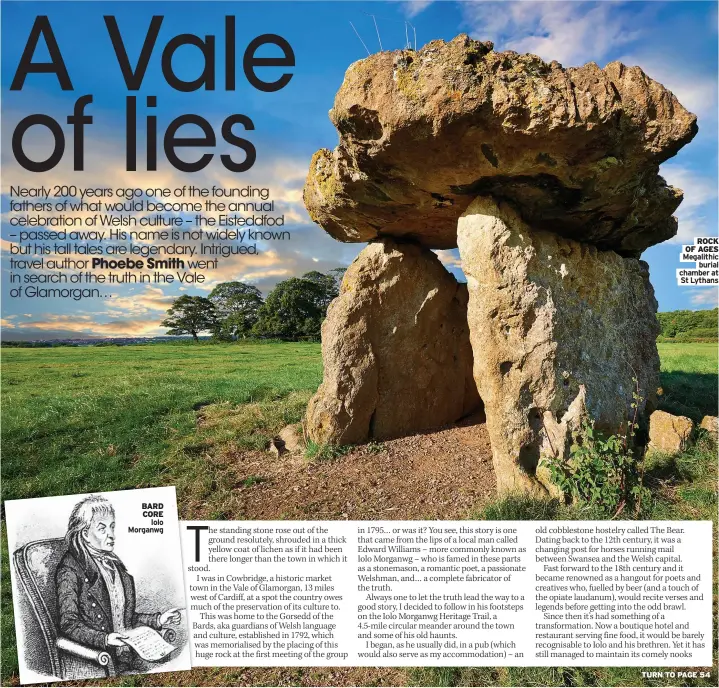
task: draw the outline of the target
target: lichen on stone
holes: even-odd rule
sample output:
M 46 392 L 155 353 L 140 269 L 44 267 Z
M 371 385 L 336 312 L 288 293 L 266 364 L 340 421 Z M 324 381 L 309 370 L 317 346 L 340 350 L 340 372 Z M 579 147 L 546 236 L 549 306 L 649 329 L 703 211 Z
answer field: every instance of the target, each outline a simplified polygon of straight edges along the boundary
M 337 94 L 331 116 L 340 134 L 340 144 L 331 155 L 333 183 L 325 176 L 314 182 L 311 169 L 308 186 L 316 184 L 318 192 L 304 194 L 312 217 L 335 237 L 357 242 L 381 235 L 411 235 L 432 249 L 456 247 L 456 221 L 469 204 L 474 189 L 490 189 L 497 199 L 513 203 L 532 225 L 631 256 L 674 235 L 677 222 L 671 217 L 682 198 L 659 177 L 658 165 L 676 152 L 696 134 L 696 117 L 685 110 L 672 94 L 637 68 L 611 63 L 601 70 L 595 63 L 565 70 L 558 62 L 546 63 L 535 55 L 521 55 L 512 51 L 494 52 L 492 45 L 461 35 L 449 42 L 435 40 L 418 50 L 383 51 L 351 65 Z M 438 213 L 432 194 L 453 200 Z M 482 143 L 492 147 L 498 166 L 480 152 Z M 570 205 L 566 193 L 553 194 L 551 189 L 572 189 Z M 638 193 L 647 201 L 640 206 L 636 202 Z

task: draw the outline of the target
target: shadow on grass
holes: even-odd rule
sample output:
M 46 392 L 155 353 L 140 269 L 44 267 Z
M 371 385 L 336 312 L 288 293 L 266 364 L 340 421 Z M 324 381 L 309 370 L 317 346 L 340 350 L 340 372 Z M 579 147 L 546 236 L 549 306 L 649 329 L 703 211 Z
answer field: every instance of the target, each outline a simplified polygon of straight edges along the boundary
M 662 372 L 660 376 L 663 394 L 659 399 L 658 408 L 673 414 L 687 416 L 696 422 L 700 422 L 705 415 L 716 416 L 719 405 L 719 375 L 707 373 L 671 372 Z
M 695 444 L 680 454 L 655 454 L 648 457 L 645 462 L 645 483 L 650 489 L 663 485 L 697 481 L 706 477 L 710 462 L 706 460 L 707 454 L 711 455 L 715 449 L 715 445 L 711 438 L 704 431 L 700 431 Z

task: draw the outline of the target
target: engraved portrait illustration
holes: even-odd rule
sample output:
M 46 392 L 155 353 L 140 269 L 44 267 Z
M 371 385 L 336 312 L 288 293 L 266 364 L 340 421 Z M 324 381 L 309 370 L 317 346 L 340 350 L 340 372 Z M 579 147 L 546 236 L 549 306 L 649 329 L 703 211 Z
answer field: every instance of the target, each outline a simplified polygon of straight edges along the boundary
M 72 499 L 74 503 L 69 510 L 51 508 L 57 516 L 53 535 L 59 530 L 62 510 L 66 512 L 63 536 L 39 538 L 40 530 L 16 518 L 17 505 L 29 502 L 67 501 L 68 497 L 8 502 L 8 528 L 19 546 L 12 549 L 13 571 L 13 592 L 22 683 L 49 678 L 68 680 L 189 668 L 181 562 L 173 487 L 93 495 Z M 175 560 L 175 570 L 139 556 L 144 549 L 159 563 L 158 555 L 169 548 Z M 126 503 L 129 497 L 134 503 L 132 509 L 116 508 L 117 494 Z M 163 493 L 161 499 L 139 493 Z M 29 530 L 38 531 L 30 538 Z

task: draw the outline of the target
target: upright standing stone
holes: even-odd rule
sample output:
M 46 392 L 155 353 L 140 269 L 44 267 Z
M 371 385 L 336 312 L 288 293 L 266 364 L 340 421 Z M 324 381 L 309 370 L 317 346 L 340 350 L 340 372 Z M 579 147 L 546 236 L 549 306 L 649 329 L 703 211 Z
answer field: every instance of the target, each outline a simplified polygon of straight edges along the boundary
M 472 375 L 472 357 L 467 324 L 467 290 L 443 266 L 434 253 L 418 245 L 386 239 L 369 244 L 346 271 L 339 297 L 332 302 L 322 328 L 323 382 L 310 402 L 306 417 L 306 428 L 310 439 L 320 443 L 346 444 L 401 436 L 451 423 L 478 407 L 480 403 Z
M 645 263 L 547 232 L 530 229 L 513 209 L 487 198 L 476 198 L 458 222 L 458 245 L 469 288 L 468 322 L 474 355 L 474 376 L 485 407 L 499 491 L 543 492 L 550 484 L 545 472 L 537 470 L 541 456 L 566 458 L 573 429 L 578 428 L 585 410 L 601 430 L 612 433 L 624 430 L 633 413 L 631 406 L 636 387 L 643 398 L 638 410 L 643 417 L 646 406 L 652 407 L 658 383 L 659 360 L 655 342 L 658 332 L 657 305 Z

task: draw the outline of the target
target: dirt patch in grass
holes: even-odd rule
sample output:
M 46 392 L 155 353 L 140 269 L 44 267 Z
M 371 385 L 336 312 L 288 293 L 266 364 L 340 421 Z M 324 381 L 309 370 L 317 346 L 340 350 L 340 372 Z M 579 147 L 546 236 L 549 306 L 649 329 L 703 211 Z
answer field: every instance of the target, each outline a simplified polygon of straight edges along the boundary
M 244 450 L 229 444 L 214 456 L 214 465 L 221 465 L 225 480 L 232 483 L 231 514 L 225 509 L 226 518 L 261 520 L 285 519 L 349 520 L 461 519 L 493 497 L 495 488 L 489 439 L 483 416 L 469 418 L 455 426 L 398 439 L 353 447 L 331 458 L 310 460 L 298 455 L 285 454 L 277 458 L 266 451 Z M 190 518 L 206 518 L 202 504 L 195 502 Z

